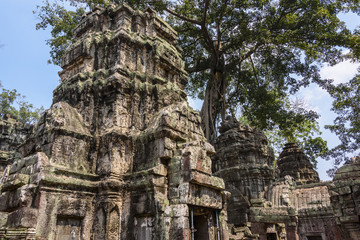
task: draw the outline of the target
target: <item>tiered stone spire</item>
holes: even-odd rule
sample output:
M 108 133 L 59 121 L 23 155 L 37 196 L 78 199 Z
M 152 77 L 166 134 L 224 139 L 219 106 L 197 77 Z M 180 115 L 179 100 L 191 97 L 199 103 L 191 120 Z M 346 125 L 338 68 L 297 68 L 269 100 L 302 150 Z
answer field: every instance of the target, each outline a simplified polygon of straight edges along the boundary
M 34 131 L 21 148 L 22 158 L 12 164 L 4 179 L 0 199 L 1 204 L 0 211 L 4 211 L 3 236 L 49 239 L 105 239 L 109 240 L 128 239 L 187 239 L 201 234 L 213 240 L 217 231 L 224 240 L 227 235 L 225 192 L 223 180 L 212 175 L 210 155 L 214 153 L 214 149 L 206 140 L 201 129 L 199 115 L 188 106 L 184 89 L 188 79 L 181 56 L 176 46 L 177 33 L 151 9 L 136 11 L 125 5 L 110 6 L 106 9 L 96 8 L 85 16 L 75 30 L 75 42 L 66 50 L 62 64 L 63 69 L 60 73 L 61 83 L 54 91 L 53 103 L 37 124 Z
M 287 143 L 284 148 L 280 155 L 277 163 L 280 173 L 280 177 L 283 178 L 287 175 L 293 177 L 295 182 L 299 185 L 312 183 L 316 183 L 320 181 L 317 173 L 314 169 L 312 163 L 311 165 L 309 158 L 305 154 L 302 149 L 299 148 L 296 144 L 292 143 Z

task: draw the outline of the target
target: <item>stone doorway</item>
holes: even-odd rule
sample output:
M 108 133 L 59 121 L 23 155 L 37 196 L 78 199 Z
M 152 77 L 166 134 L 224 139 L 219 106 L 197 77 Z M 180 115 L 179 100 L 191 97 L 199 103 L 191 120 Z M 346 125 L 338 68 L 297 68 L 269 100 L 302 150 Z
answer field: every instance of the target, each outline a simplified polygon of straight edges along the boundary
M 153 228 L 153 217 L 149 216 L 141 216 L 139 217 L 135 217 L 135 240 L 152 240 Z
M 217 217 L 217 213 L 216 210 L 212 209 L 195 207 L 190 207 L 190 214 L 189 218 L 190 220 L 191 236 L 191 240 L 221 240 L 221 236 L 220 227 L 218 221 L 216 221 Z
M 270 240 L 278 240 L 277 235 L 276 233 L 268 233 L 266 234 L 267 238 L 265 239 Z
M 209 226 L 208 222 L 209 220 L 207 215 L 197 215 L 199 216 L 194 216 L 194 227 L 196 231 L 195 230 L 194 236 L 194 240 L 209 240 Z

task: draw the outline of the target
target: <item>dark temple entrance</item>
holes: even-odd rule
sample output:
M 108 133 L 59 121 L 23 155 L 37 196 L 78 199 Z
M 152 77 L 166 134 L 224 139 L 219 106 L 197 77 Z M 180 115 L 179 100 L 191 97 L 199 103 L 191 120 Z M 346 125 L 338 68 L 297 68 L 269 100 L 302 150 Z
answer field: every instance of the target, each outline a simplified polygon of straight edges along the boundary
M 266 236 L 267 236 L 267 240 L 277 240 L 278 238 L 277 239 L 277 234 L 275 233 L 267 233 Z
M 197 215 L 199 216 L 194 216 L 194 227 L 196 231 L 194 234 L 194 240 L 209 240 L 209 232 L 208 219 L 207 215 Z
M 194 207 L 189 207 L 190 211 L 189 215 L 191 232 L 191 240 L 221 240 L 220 235 L 220 229 L 218 217 L 218 212 L 213 209 Z

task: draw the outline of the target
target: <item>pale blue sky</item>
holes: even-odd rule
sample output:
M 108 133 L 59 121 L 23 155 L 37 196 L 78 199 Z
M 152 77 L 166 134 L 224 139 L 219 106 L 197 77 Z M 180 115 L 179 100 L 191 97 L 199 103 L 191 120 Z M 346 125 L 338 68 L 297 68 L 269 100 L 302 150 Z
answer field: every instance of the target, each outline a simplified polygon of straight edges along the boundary
M 36 7 L 37 4 L 41 4 L 42 0 L 1 0 L 0 29 L 0 43 L 4 45 L 0 50 L 0 80 L 6 89 L 17 89 L 21 94 L 25 95 L 28 102 L 32 103 L 36 106 L 43 106 L 47 109 L 51 104 L 52 96 L 52 92 L 59 83 L 59 78 L 57 73 L 61 68 L 46 63 L 49 58 L 50 49 L 44 41 L 50 37 L 49 31 L 35 31 L 35 25 L 38 21 L 32 12 Z
M 61 69 L 53 65 L 47 64 L 50 48 L 46 45 L 45 40 L 50 38 L 50 31 L 35 31 L 35 25 L 38 21 L 32 11 L 36 9 L 36 5 L 42 4 L 42 0 L 0 0 L 1 4 L 0 25 L 0 45 L 4 45 L 0 48 L 0 80 L 5 88 L 10 89 L 17 89 L 21 94 L 26 96 L 27 101 L 38 107 L 43 106 L 47 109 L 50 107 L 52 100 L 52 92 L 59 83 L 59 78 L 57 73 Z M 322 126 L 326 124 L 331 124 L 335 115 L 329 111 L 332 101 L 327 93 L 316 87 L 312 87 L 302 90 L 298 95 L 306 100 L 309 106 L 315 109 L 321 114 L 320 123 Z M 348 80 L 355 72 L 359 64 L 353 64 L 346 62 L 333 68 L 325 67 L 322 71 L 323 76 L 334 78 L 338 82 L 343 82 Z M 321 180 L 329 180 L 326 174 L 326 170 L 331 167 L 331 163 L 319 159 L 318 169 Z M 342 19 L 347 22 L 348 26 L 353 29 L 360 23 L 360 17 L 353 14 L 342 15 Z M 328 141 L 330 146 L 335 146 L 337 139 L 336 137 L 325 130 L 323 137 Z M 199 108 L 201 103 L 197 103 L 190 101 L 194 108 Z

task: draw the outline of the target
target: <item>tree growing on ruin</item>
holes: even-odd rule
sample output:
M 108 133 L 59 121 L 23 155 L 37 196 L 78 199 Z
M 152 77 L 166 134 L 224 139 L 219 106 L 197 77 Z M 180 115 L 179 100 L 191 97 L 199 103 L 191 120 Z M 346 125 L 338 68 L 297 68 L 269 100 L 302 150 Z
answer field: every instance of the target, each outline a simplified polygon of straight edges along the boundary
M 360 5 L 358 0 L 254 0 L 250 1 L 238 0 L 182 0 L 178 1 L 96 0 L 60 0 L 64 5 L 47 1 L 35 11 L 40 18 L 37 29 L 52 27 L 52 38 L 47 42 L 52 48 L 51 55 L 53 63 L 59 64 L 64 48 L 72 42 L 72 30 L 84 12 L 95 6 L 104 6 L 108 4 L 125 2 L 135 8 L 154 7 L 179 33 L 179 44 L 183 50 L 183 56 L 190 79 L 187 90 L 190 95 L 204 100 L 201 112 L 203 128 L 206 137 L 212 143 L 216 137 L 218 123 L 228 114 L 244 116 L 253 125 L 266 130 L 277 129 L 279 135 L 285 139 L 299 131 L 306 135 L 309 149 L 320 148 L 320 152 L 324 152 L 324 140 L 310 136 L 317 122 L 318 114 L 311 110 L 288 107 L 289 97 L 300 89 L 314 83 L 324 88 L 328 89 L 332 82 L 320 78 L 319 70 L 321 64 L 333 65 L 347 58 L 358 59 L 360 55 L 358 50 L 360 41 L 359 35 L 350 31 L 337 15 L 342 12 L 352 11 L 359 13 Z M 303 141 L 296 138 L 292 140 Z

